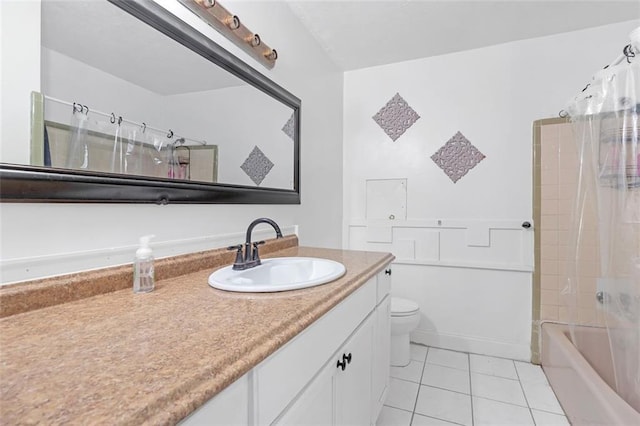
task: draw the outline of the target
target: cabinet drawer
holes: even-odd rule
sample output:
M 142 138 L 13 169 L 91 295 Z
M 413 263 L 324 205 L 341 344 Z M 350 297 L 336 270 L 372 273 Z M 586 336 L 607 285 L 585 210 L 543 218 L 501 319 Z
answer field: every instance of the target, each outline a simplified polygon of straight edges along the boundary
M 276 418 L 306 385 L 365 318 L 375 308 L 377 288 L 375 276 L 287 344 L 261 363 L 255 369 L 256 409 L 255 418 L 258 425 L 271 424 Z
M 378 304 L 383 300 L 385 296 L 389 294 L 391 290 L 391 274 L 392 272 L 391 268 L 391 264 L 385 266 L 385 268 L 377 274 L 376 278 L 377 282 L 377 291 L 376 304 Z

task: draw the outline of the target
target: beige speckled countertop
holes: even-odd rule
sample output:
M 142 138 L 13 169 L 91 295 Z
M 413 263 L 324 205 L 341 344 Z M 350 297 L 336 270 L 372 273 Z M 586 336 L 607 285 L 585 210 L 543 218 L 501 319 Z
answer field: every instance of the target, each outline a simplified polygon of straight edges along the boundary
M 348 271 L 341 279 L 315 288 L 277 293 L 245 294 L 219 291 L 208 286 L 207 281 L 211 268 L 158 281 L 154 292 L 136 295 L 128 288 L 12 315 L 0 320 L 0 424 L 174 424 L 248 371 L 354 291 L 393 259 L 391 254 L 296 247 L 276 251 L 265 257 L 290 256 L 308 256 L 328 258 L 344 263 Z

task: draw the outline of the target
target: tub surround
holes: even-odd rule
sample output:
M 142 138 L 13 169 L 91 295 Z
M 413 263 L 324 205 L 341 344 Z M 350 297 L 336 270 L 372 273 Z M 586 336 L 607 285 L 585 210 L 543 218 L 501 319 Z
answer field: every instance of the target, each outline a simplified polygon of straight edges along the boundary
M 0 345 L 3 359 L 0 364 L 2 417 L 5 423 L 62 423 L 173 424 L 186 416 L 243 375 L 343 300 L 394 259 L 391 254 L 298 247 L 295 236 L 271 242 L 260 250 L 264 257 L 303 256 L 328 258 L 344 263 L 347 273 L 337 281 L 313 288 L 279 293 L 243 294 L 220 291 L 207 286 L 207 278 L 212 271 L 233 261 L 233 253 L 218 250 L 157 261 L 156 290 L 147 294 L 134 294 L 131 289 L 131 266 L 90 272 L 40 281 L 0 289 L 0 300 L 5 318 L 0 319 Z M 50 296 L 56 303 L 44 303 Z M 99 289 L 87 290 L 90 285 Z

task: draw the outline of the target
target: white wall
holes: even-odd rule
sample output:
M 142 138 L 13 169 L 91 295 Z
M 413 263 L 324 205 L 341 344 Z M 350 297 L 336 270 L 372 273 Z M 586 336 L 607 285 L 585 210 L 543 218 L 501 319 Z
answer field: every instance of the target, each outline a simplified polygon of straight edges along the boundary
M 518 225 L 532 217 L 532 123 L 537 119 L 556 116 L 568 100 L 586 85 L 592 74 L 615 58 L 628 41 L 628 33 L 639 24 L 635 21 L 423 59 L 346 72 L 344 90 L 344 240 L 349 247 L 391 250 L 400 254 L 392 279 L 394 292 L 420 302 L 423 320 L 413 338 L 419 342 L 475 352 L 526 359 L 529 355 L 531 308 L 532 233 L 521 230 Z M 406 178 L 406 220 L 372 221 L 366 218 L 366 179 Z M 487 157 L 455 184 L 429 158 L 458 131 L 462 133 Z M 421 118 L 394 143 L 371 118 L 398 91 Z
M 21 162 L 23 158 L 29 159 L 30 115 L 30 94 L 32 90 L 40 91 L 40 0 L 25 1 L 15 0 L 2 0 L 0 4 L 0 158 L 5 162 Z M 25 141 L 19 144 L 14 141 Z
M 122 116 L 131 120 L 140 122 L 145 121 L 150 125 L 163 126 L 168 120 L 163 102 L 163 96 L 122 79 L 70 57 L 43 46 L 41 50 L 41 58 L 42 68 L 48 71 L 41 76 L 41 89 L 43 94 L 51 97 L 70 102 L 76 102 L 87 105 L 94 110 L 108 113 L 113 112 L 118 116 Z M 71 114 L 71 107 L 55 102 L 45 100 L 45 119 L 68 124 Z M 122 92 L 128 94 L 126 101 L 121 96 Z M 26 165 L 29 161 L 28 155 L 23 161 Z M 100 121 L 109 121 L 101 117 Z
M 204 248 L 208 244 L 215 247 L 227 238 L 242 240 L 241 235 L 251 220 L 261 216 L 271 217 L 287 229 L 298 224 L 301 244 L 328 247 L 341 246 L 342 177 L 342 76 L 287 6 L 279 2 L 226 2 L 225 6 L 240 16 L 249 27 L 259 32 L 265 41 L 278 50 L 280 58 L 272 71 L 267 70 L 173 0 L 157 0 L 162 4 L 227 49 L 302 99 L 301 179 L 302 205 L 168 205 L 48 204 L 0 203 L 2 283 L 90 268 L 121 263 L 133 256 L 138 237 L 150 233 L 156 234 L 157 256 Z M 6 66 L 14 49 L 23 56 L 25 74 L 39 68 L 40 54 L 39 43 L 24 44 L 25 33 L 31 36 L 39 32 L 39 13 L 15 13 L 2 1 L 2 44 L 3 81 L 6 68 L 22 72 Z M 28 80 L 13 80 L 16 91 L 6 92 L 3 82 L 2 103 L 16 101 L 14 113 L 23 119 L 7 125 L 9 114 L 3 107 L 3 145 L 9 141 L 4 139 L 5 129 L 21 136 L 10 139 L 28 145 L 29 126 L 28 103 L 21 97 L 32 90 L 39 90 L 39 78 Z M 14 22 L 13 26 L 5 27 L 5 21 Z M 9 30 L 16 30 L 12 37 Z
M 208 143 L 217 144 L 219 157 L 218 182 L 252 186 L 256 185 L 240 167 L 256 145 L 272 163 L 273 167 L 261 183 L 261 187 L 293 189 L 293 140 L 281 130 L 292 114 L 293 110 L 260 91 L 248 85 L 242 85 L 220 89 L 175 95 L 167 97 L 167 103 L 176 114 L 178 127 L 201 139 L 208 139 Z

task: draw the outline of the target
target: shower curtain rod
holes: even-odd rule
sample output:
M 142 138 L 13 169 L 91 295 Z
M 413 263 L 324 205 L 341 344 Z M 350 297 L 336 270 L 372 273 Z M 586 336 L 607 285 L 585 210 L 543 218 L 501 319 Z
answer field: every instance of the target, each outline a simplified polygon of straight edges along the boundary
M 627 62 L 627 65 L 631 64 L 634 60 L 639 62 L 640 52 L 640 27 L 638 27 L 629 34 L 630 41 L 632 42 L 624 46 L 622 52 L 616 59 L 594 74 L 591 80 L 574 99 L 574 101 L 587 99 L 591 97 L 592 85 L 599 84 L 602 80 L 602 75 L 611 72 L 625 61 Z M 561 118 L 565 118 L 569 116 L 568 110 L 562 109 L 558 114 Z
M 204 146 L 208 144 L 205 140 L 201 141 L 175 134 L 171 129 L 165 130 L 150 126 L 143 122 L 141 123 L 129 120 L 119 116 L 117 116 L 113 113 L 107 113 L 89 108 L 88 106 L 75 102 L 74 103 L 56 98 L 47 95 L 43 95 L 45 99 L 65 105 L 73 107 L 75 112 L 86 113 L 84 114 L 92 113 L 106 117 L 111 119 L 114 125 L 118 119 L 118 125 L 122 122 L 124 122 L 138 126 L 142 128 L 143 132 L 148 129 L 161 133 L 167 132 L 167 138 L 172 140 L 175 136 L 175 139 L 172 144 L 174 145 L 182 140 L 181 145 L 182 145 L 184 141 L 190 141 Z M 75 110 L 76 106 L 80 106 L 83 110 Z M 85 107 L 87 112 L 82 112 Z

